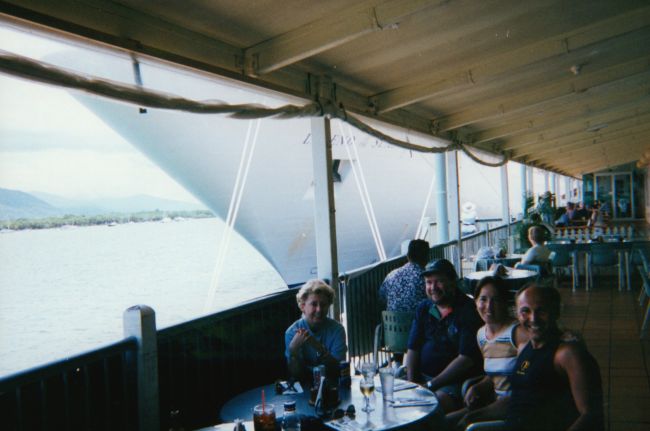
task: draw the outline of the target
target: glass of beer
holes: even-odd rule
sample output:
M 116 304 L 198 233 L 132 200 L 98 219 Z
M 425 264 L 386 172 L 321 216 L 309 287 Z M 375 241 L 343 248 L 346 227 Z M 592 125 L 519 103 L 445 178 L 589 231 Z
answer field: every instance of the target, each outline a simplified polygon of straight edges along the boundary
M 365 412 L 370 412 L 374 410 L 370 405 L 370 396 L 373 394 L 375 386 L 374 385 L 374 378 L 376 371 L 376 367 L 374 363 L 363 363 L 361 369 L 362 375 L 362 379 L 360 382 L 360 389 L 364 397 L 365 405 L 361 410 Z
M 276 431 L 276 417 L 273 404 L 267 404 L 263 405 L 261 404 L 257 405 L 253 408 L 253 413 L 254 431 Z

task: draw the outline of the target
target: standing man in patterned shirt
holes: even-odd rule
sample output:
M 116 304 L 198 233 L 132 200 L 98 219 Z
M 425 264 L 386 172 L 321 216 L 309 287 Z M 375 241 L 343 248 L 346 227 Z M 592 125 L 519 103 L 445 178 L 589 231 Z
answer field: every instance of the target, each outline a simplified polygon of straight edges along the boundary
M 428 242 L 420 239 L 410 241 L 407 254 L 408 262 L 401 267 L 396 269 L 389 273 L 379 289 L 379 295 L 381 300 L 387 305 L 386 311 L 409 312 L 415 312 L 418 304 L 427 297 L 425 292 L 424 279 L 421 274 L 428 260 L 429 248 Z

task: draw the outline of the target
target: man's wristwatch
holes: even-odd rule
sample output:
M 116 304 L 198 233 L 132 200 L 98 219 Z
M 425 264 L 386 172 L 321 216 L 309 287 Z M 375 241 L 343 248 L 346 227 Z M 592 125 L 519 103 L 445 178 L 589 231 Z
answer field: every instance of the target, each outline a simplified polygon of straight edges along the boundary
M 425 387 L 429 390 L 433 392 L 433 387 L 432 380 L 430 380 L 426 382 Z

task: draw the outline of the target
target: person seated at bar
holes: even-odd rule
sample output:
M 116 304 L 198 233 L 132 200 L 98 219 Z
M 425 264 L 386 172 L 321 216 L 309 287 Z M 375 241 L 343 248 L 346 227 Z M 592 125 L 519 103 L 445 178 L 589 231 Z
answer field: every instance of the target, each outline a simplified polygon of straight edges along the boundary
M 323 281 L 315 279 L 306 282 L 296 295 L 298 305 L 303 315 L 285 331 L 285 352 L 291 377 L 302 382 L 311 382 L 311 367 L 321 364 L 327 366 L 328 372 L 338 371 L 338 366 L 341 361 L 345 360 L 347 351 L 345 331 L 341 324 L 327 316 L 329 308 L 334 301 L 335 293 L 333 289 Z
M 464 380 L 482 373 L 482 358 L 476 339 L 477 330 L 482 324 L 473 301 L 459 290 L 457 285 L 458 277 L 453 265 L 447 259 L 441 259 L 428 264 L 422 274 L 424 278 L 427 298 L 418 305 L 409 336 L 406 360 L 408 379 L 417 383 L 425 382 L 427 387 L 436 393 L 443 411 L 448 412 L 456 410 L 462 406 L 461 387 Z
M 561 297 L 558 291 L 551 287 L 540 287 L 533 283 L 519 290 L 516 296 L 517 319 L 530 338 L 519 353 L 511 379 L 511 395 L 508 405 L 506 424 L 509 430 L 553 431 L 558 430 L 602 430 L 604 426 L 602 388 L 598 364 L 582 342 L 564 342 L 557 322 L 560 316 Z
M 589 218 L 590 218 L 591 214 L 589 210 L 585 208 L 584 202 L 578 202 L 571 224 L 586 225 Z
M 543 226 L 531 226 L 528 231 L 528 239 L 532 245 L 532 247 L 528 249 L 522 258 L 521 263 L 525 265 L 540 265 L 544 266 L 548 264 L 551 252 L 545 245 L 545 232 Z
M 603 228 L 607 226 L 608 215 L 606 211 L 601 207 L 600 202 L 595 201 L 592 207 L 591 212 L 591 216 L 589 220 L 588 226 L 590 227 Z
M 575 214 L 575 204 L 572 202 L 567 202 L 565 212 L 555 221 L 555 225 L 559 227 L 565 227 L 569 226 Z
M 474 291 L 474 297 L 477 310 L 485 325 L 480 328 L 476 336 L 479 347 L 482 353 L 484 370 L 486 375 L 468 389 L 464 397 L 464 408 L 446 415 L 449 426 L 464 429 L 468 424 L 479 421 L 505 419 L 507 411 L 507 404 L 510 394 L 510 378 L 513 373 L 519 347 L 524 345 L 528 340 L 528 334 L 510 313 L 509 301 L 511 297 L 508 287 L 502 278 L 489 276 L 480 280 Z

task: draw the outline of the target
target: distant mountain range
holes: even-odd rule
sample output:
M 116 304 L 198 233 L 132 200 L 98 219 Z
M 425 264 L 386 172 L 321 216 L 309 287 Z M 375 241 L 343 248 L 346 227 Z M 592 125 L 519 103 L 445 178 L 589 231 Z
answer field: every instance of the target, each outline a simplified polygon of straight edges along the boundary
M 13 220 L 21 218 L 38 218 L 69 215 L 95 215 L 113 213 L 130 213 L 159 210 L 164 211 L 190 211 L 207 209 L 202 205 L 160 198 L 147 195 L 137 195 L 121 198 L 112 198 L 85 200 L 79 199 L 71 199 L 51 194 L 40 192 L 26 192 L 0 188 L 0 220 Z

